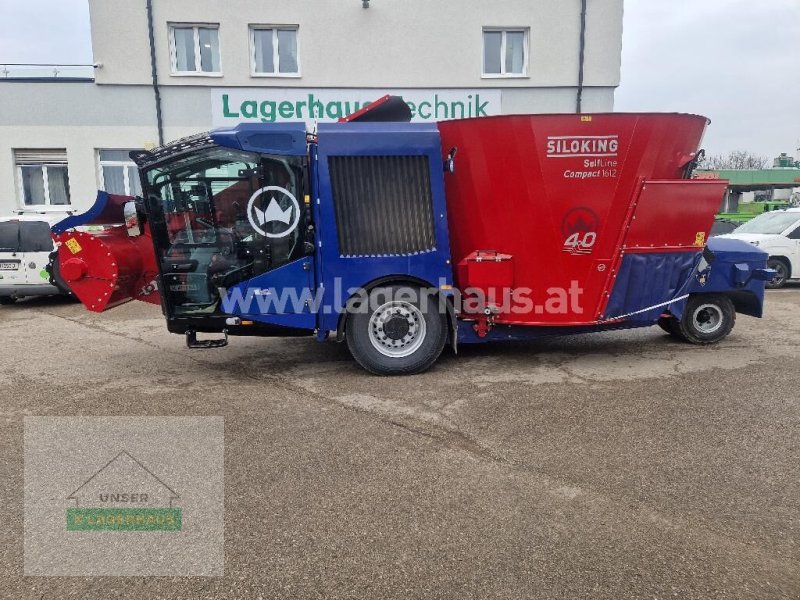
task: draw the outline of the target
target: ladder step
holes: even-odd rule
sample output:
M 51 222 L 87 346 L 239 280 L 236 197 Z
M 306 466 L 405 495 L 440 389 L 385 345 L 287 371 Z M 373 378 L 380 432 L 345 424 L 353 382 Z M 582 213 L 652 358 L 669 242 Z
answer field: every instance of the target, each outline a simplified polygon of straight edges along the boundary
M 186 343 L 188 348 L 193 349 L 200 349 L 221 348 L 228 345 L 228 338 L 227 331 L 223 332 L 224 337 L 219 339 L 197 340 L 197 332 L 193 331 L 186 331 Z

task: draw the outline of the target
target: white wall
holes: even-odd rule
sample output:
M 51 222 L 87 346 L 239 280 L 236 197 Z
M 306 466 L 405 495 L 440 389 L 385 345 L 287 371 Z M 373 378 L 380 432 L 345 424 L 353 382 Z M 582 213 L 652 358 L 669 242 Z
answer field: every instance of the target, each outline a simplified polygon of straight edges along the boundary
M 202 0 L 153 0 L 158 70 L 163 84 L 172 85 L 340 87 L 495 87 L 497 80 L 481 78 L 483 26 L 530 27 L 530 58 L 529 77 L 502 81 L 505 87 L 560 87 L 577 85 L 580 0 L 372 0 L 370 9 L 363 9 L 359 0 Z M 150 61 L 144 0 L 90 0 L 95 61 L 105 65 L 97 73 L 97 83 L 149 83 Z M 611 88 L 619 85 L 623 0 L 591 0 L 588 10 L 585 85 Z M 218 23 L 223 77 L 183 77 L 170 75 L 168 23 Z M 250 76 L 249 24 L 299 25 L 298 39 L 302 78 L 254 78 Z M 126 27 L 114 27 L 114 23 L 124 23 Z
M 68 171 L 72 209 L 85 210 L 94 202 L 99 184 L 99 174 L 97 156 L 97 149 L 129 149 L 142 148 L 146 142 L 154 139 L 152 127 L 104 127 L 74 126 L 48 127 L 29 127 L 24 131 L 4 132 L 2 143 L 0 147 L 0 214 L 5 215 L 22 206 L 18 197 L 19 191 L 13 157 L 13 148 L 40 148 L 49 149 L 66 148 L 68 159 Z
M 144 87 L 110 86 L 97 86 L 89 82 L 74 83 L 38 82 L 0 82 L 0 104 L 4 108 L 0 113 L 0 215 L 5 215 L 21 206 L 13 149 L 55 149 L 66 148 L 71 199 L 74 209 L 86 209 L 94 200 L 99 183 L 97 149 L 134 149 L 157 143 L 152 89 Z

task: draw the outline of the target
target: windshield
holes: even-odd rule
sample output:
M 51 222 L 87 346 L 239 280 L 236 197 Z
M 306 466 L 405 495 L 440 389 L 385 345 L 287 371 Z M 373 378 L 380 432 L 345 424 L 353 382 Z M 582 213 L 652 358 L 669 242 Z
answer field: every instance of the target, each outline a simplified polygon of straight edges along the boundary
M 764 234 L 779 234 L 783 232 L 796 222 L 800 220 L 800 213 L 794 212 L 775 211 L 773 212 L 765 213 L 743 224 L 736 229 L 733 233 Z
M 169 302 L 175 315 L 215 312 L 225 289 L 299 258 L 303 253 L 301 213 L 304 196 L 304 157 L 268 156 L 219 147 L 210 147 L 188 154 L 146 171 L 148 204 L 164 279 Z

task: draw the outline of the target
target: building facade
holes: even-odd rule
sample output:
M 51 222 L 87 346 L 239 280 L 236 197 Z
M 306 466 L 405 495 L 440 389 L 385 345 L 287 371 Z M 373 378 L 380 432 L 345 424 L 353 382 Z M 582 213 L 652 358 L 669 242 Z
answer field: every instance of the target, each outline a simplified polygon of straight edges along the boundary
M 354 0 L 232 0 L 223 4 L 212 0 L 89 0 L 94 66 L 41 72 L 6 66 L 0 76 L 0 215 L 21 209 L 43 211 L 83 210 L 91 204 L 98 188 L 117 193 L 138 193 L 138 180 L 127 153 L 213 128 L 244 122 L 306 121 L 311 129 L 315 122 L 334 120 L 389 92 L 401 95 L 410 103 L 415 120 L 438 120 L 496 114 L 611 111 L 620 75 L 623 0 Z

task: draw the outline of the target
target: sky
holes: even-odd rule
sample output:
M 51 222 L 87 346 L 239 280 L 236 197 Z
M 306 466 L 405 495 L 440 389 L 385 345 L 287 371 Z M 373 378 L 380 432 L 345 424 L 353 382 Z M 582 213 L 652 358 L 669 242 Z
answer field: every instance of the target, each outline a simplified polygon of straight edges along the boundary
M 800 44 L 800 0 L 625 0 L 622 66 L 622 83 L 616 94 L 615 109 L 619 111 L 677 111 L 703 114 L 712 120 L 703 145 L 709 154 L 725 154 L 734 150 L 746 150 L 771 158 L 784 151 L 800 159 Z M 87 0 L 0 0 L 0 62 L 30 62 L 87 64 L 92 62 Z
M 615 111 L 677 111 L 703 114 L 712 120 L 703 144 L 709 154 L 724 154 L 739 148 L 772 158 L 785 151 L 800 160 L 797 149 L 800 145 L 800 0 L 626 0 L 623 38 L 622 83 L 616 94 Z

